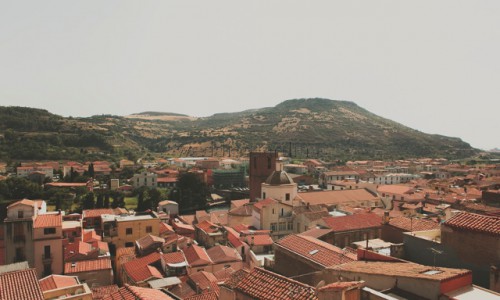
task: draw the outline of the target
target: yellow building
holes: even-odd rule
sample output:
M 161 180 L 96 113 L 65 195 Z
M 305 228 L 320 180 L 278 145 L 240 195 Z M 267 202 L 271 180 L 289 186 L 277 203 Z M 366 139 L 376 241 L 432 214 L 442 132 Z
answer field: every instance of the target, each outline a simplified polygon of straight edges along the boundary
M 159 224 L 160 220 L 158 216 L 155 212 L 148 212 L 146 213 L 138 213 L 134 215 L 102 215 L 103 241 L 110 243 L 110 250 L 112 253 L 116 249 L 126 247 L 134 247 L 136 240 L 143 237 L 148 234 L 159 236 Z

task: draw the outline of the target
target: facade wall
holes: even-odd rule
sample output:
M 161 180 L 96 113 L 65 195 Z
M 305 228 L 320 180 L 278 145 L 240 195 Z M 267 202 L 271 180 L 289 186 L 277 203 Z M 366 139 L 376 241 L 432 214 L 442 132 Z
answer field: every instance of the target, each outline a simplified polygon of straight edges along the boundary
M 292 206 L 287 205 L 280 203 L 273 203 L 262 208 L 261 215 L 261 229 L 266 230 L 271 230 L 273 239 L 279 238 L 285 235 L 293 233 L 293 227 Z
M 8 264 L 23 261 L 27 261 L 30 267 L 35 267 L 33 234 L 33 222 L 31 218 L 27 220 L 15 221 L 5 221 L 4 226 L 5 259 L 5 263 Z
M 306 274 L 318 271 L 325 269 L 324 268 L 309 261 L 305 260 L 305 259 L 276 245 L 275 250 L 274 262 L 275 260 L 273 271 L 285 276 L 289 277 Z M 295 279 L 300 281 L 307 284 L 312 284 L 312 282 L 304 281 L 303 280 L 308 277 Z
M 33 230 L 34 238 L 34 263 L 37 270 L 37 274 L 39 278 L 53 274 L 63 274 L 63 259 L 62 236 L 62 227 L 55 227 L 55 234 L 44 234 L 44 228 L 36 228 Z M 49 253 L 45 253 L 45 247 L 50 247 Z
M 152 188 L 157 187 L 157 174 L 144 172 L 143 173 L 134 175 L 131 179 L 132 186 L 135 188 L 146 186 Z
M 290 205 L 297 195 L 297 183 L 292 184 L 270 185 L 263 183 L 261 187 L 261 193 L 262 191 L 261 199 L 270 198 L 290 204 Z
M 109 237 L 104 240 L 114 244 L 116 248 L 120 248 L 128 246 L 133 248 L 136 240 L 148 234 L 159 236 L 159 228 L 158 224 L 160 221 L 157 217 L 152 219 L 141 220 L 125 221 L 120 221 L 116 222 L 117 225 L 115 231 L 116 235 Z M 127 233 L 127 229 L 131 229 L 133 231 L 131 233 Z M 148 226 L 152 230 L 148 232 Z
M 110 268 L 106 270 L 103 270 L 87 272 L 75 273 L 67 274 L 73 276 L 78 276 L 81 283 L 85 283 L 91 288 L 110 285 L 114 284 L 113 272 Z

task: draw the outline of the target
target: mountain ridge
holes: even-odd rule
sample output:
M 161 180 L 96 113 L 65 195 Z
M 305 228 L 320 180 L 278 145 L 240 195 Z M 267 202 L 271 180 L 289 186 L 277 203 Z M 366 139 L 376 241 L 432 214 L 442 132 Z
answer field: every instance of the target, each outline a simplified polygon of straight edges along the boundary
M 264 150 L 274 150 L 296 157 L 315 157 L 327 159 L 388 159 L 408 157 L 437 157 L 458 158 L 471 156 L 479 152 L 458 138 L 432 134 L 427 134 L 374 114 L 351 101 L 317 98 L 288 99 L 274 106 L 227 113 L 217 113 L 211 116 L 196 118 L 180 114 L 148 111 L 127 116 L 102 115 L 85 118 L 66 118 L 52 114 L 45 110 L 9 107 L 0 107 L 0 130 L 0 136 L 8 137 L 13 146 L 9 147 L 7 143 L 0 143 L 0 155 L 15 159 L 27 159 L 30 155 L 21 151 L 13 151 L 12 147 L 29 147 L 43 150 L 33 155 L 38 159 L 44 153 L 48 155 L 48 159 L 85 158 L 91 153 L 110 157 L 141 155 L 147 152 L 162 153 L 169 156 L 245 156 L 249 151 Z

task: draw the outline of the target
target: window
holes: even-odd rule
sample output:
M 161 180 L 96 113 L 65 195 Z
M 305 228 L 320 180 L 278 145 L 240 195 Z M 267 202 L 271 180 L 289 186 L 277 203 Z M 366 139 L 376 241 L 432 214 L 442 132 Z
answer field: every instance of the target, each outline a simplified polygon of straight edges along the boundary
M 287 230 L 291 231 L 292 229 L 293 231 L 293 222 L 288 222 L 287 226 Z
M 51 257 L 51 249 L 50 245 L 46 245 L 45 247 L 44 245 L 44 258 L 46 259 Z
M 264 191 L 263 194 L 262 198 L 265 199 L 266 199 L 266 193 Z
M 151 233 L 152 231 L 152 226 L 146 226 L 146 233 Z
M 22 219 L 23 217 L 24 219 L 24 211 L 20 210 L 18 210 L 18 218 Z
M 275 214 L 275 209 L 273 208 L 272 210 L 272 214 Z
M 270 224 L 271 230 L 272 231 L 276 231 L 277 229 L 277 224 L 276 223 L 272 223 Z
M 280 222 L 279 225 L 279 231 L 285 231 L 286 229 L 286 222 Z
M 132 233 L 132 228 L 126 228 L 126 235 L 131 235 Z
M 268 169 L 271 169 L 271 164 L 272 166 L 271 161 L 271 157 L 268 157 L 267 160 Z
M 280 216 L 284 216 L 284 208 L 281 208 L 281 212 Z
M 127 242 L 126 244 L 125 242 L 125 247 L 133 247 L 134 245 L 134 243 L 132 242 Z
M 56 228 L 50 227 L 48 228 L 44 228 L 44 233 L 45 235 L 54 234 L 56 233 Z
M 290 200 L 290 194 L 288 193 L 286 193 L 285 197 L 285 201 L 286 199 L 287 201 Z

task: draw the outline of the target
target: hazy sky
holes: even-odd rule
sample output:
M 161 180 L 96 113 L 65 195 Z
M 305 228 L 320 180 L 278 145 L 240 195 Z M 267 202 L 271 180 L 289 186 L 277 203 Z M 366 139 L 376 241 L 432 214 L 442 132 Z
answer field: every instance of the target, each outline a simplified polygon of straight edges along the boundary
M 500 1 L 417 0 L 413 1 L 352 1 L 295 1 L 291 0 L 211 1 L 166 1 L 101 1 L 45 1 L 0 0 L 0 105 L 14 105 L 44 108 L 54 113 L 66 116 L 88 116 L 98 114 L 124 115 L 149 110 L 183 113 L 195 116 L 206 116 L 219 112 L 231 112 L 276 105 L 286 99 L 317 97 L 350 100 L 375 113 L 421 131 L 459 137 L 477 147 L 488 149 L 500 146 L 499 122 L 500 94 Z

